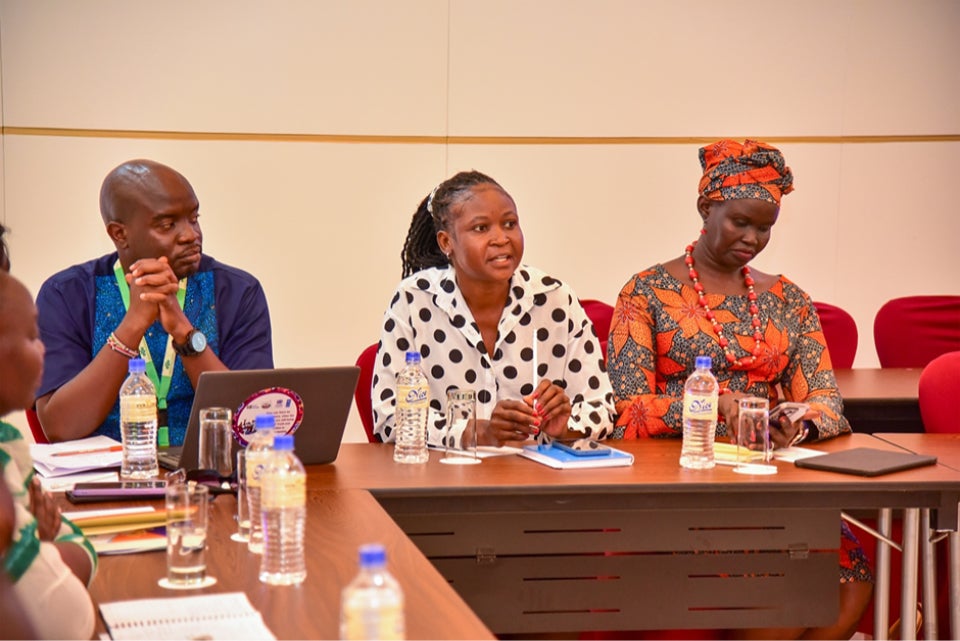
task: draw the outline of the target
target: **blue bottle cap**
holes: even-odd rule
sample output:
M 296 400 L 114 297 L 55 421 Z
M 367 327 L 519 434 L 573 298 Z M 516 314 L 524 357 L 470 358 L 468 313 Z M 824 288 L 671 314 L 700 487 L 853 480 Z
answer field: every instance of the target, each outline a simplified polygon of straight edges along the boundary
M 128 367 L 128 373 L 145 373 L 145 363 L 144 359 L 137 357 L 129 360 Z
M 359 561 L 361 566 L 381 566 L 385 564 L 386 558 L 385 550 L 383 544 L 367 544 L 361 546 L 359 550 Z
M 712 358 L 709 356 L 705 356 L 701 355 L 696 357 L 695 362 L 695 367 L 698 369 L 711 369 L 712 365 Z
M 407 351 L 405 358 L 407 364 L 416 363 L 421 363 L 421 356 L 419 351 Z
M 290 434 L 275 435 L 273 449 L 276 451 L 292 451 L 294 448 L 294 437 Z
M 275 417 L 271 414 L 260 414 L 255 417 L 255 430 L 268 429 L 275 429 Z

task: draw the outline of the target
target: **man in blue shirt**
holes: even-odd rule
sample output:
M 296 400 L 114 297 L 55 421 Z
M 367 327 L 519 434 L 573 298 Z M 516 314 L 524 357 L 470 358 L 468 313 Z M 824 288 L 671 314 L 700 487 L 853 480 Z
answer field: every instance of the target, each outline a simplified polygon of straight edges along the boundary
M 129 358 L 139 355 L 149 362 L 147 368 L 157 390 L 160 426 L 168 425 L 170 445 L 181 445 L 198 377 L 204 371 L 232 369 L 273 368 L 270 315 L 262 288 L 254 276 L 202 254 L 202 234 L 199 223 L 199 202 L 188 180 L 171 168 L 150 160 L 129 160 L 111 171 L 104 180 L 100 195 L 101 215 L 117 251 L 57 273 L 43 284 L 37 300 L 41 338 L 46 346 L 43 378 L 35 407 L 45 433 L 51 441 L 71 440 L 100 433 L 120 440 L 118 392 L 127 375 Z

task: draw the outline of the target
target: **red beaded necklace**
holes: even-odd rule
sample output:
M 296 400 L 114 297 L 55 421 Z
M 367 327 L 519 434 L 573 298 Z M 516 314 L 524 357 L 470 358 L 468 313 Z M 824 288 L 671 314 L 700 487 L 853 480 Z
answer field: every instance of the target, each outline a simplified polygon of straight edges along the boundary
M 741 367 L 748 364 L 753 364 L 759 355 L 763 336 L 760 327 L 759 309 L 754 288 L 755 281 L 751 276 L 750 267 L 745 265 L 741 270 L 748 292 L 749 308 L 755 343 L 751 356 L 742 360 L 737 358 L 730 349 L 728 339 L 724 336 L 722 327 L 717 321 L 713 312 L 708 306 L 703 286 L 699 281 L 698 274 L 694 267 L 695 263 L 692 253 L 698 241 L 695 241 L 686 247 L 684 261 L 688 269 L 688 273 L 698 297 L 699 305 L 703 308 L 706 317 L 711 323 L 718 338 L 718 342 L 723 350 L 727 361 L 732 367 Z

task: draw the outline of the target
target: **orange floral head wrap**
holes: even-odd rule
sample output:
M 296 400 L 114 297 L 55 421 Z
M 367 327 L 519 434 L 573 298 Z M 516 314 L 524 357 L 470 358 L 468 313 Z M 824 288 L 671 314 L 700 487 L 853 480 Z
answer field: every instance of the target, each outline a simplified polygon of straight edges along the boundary
M 793 191 L 793 174 L 785 164 L 782 153 L 774 147 L 765 143 L 748 139 L 742 144 L 736 141 L 725 139 L 699 149 L 699 157 L 704 173 L 699 183 L 699 194 L 713 200 L 728 200 L 748 198 L 766 200 L 779 206 L 781 196 Z

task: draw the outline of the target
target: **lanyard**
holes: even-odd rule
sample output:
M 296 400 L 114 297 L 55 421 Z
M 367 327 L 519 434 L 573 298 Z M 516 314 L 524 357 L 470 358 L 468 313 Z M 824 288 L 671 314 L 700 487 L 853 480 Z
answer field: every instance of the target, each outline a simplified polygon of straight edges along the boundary
M 166 419 L 167 399 L 171 383 L 176 355 L 173 345 L 173 335 L 168 335 L 160 377 L 159 378 L 145 336 L 140 340 L 139 352 L 145 363 L 145 370 L 157 392 L 157 408 Z M 119 258 L 114 265 L 114 272 L 125 310 L 129 310 L 130 300 L 130 289 L 125 277 Z M 178 303 L 183 310 L 187 283 L 187 277 L 179 281 L 177 296 Z

